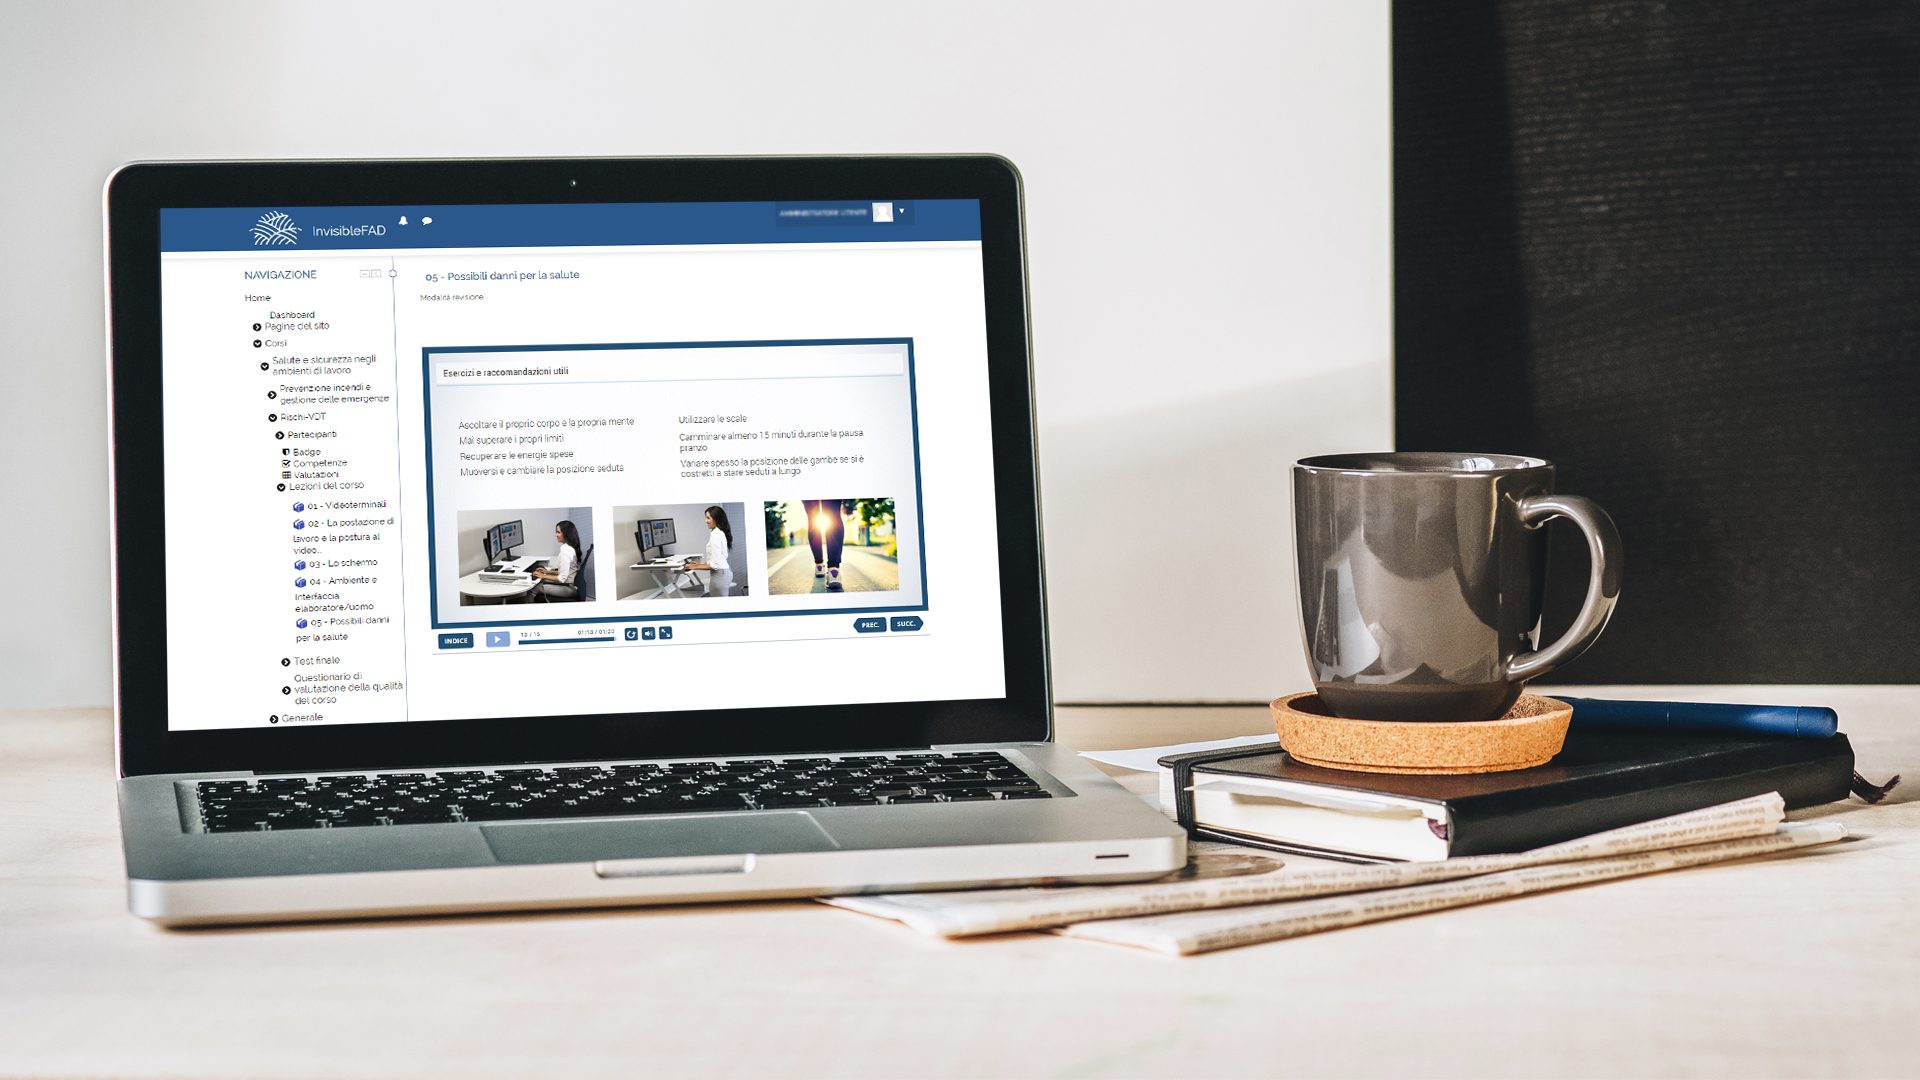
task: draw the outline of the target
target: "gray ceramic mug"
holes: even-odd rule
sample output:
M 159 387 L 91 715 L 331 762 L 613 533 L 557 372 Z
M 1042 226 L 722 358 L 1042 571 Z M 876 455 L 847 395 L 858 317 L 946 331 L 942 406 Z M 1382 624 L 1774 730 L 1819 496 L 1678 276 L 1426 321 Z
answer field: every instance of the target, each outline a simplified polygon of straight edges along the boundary
M 1585 651 L 1603 631 L 1620 593 L 1622 560 L 1619 536 L 1609 516 L 1587 498 L 1552 494 L 1554 467 L 1542 459 L 1492 454 L 1378 453 L 1304 458 L 1293 467 L 1296 552 L 1302 617 L 1313 684 L 1326 708 L 1343 717 L 1388 720 L 1476 721 L 1498 718 L 1510 708 L 1527 682 Z M 1537 651 L 1546 559 L 1544 523 L 1559 516 L 1571 520 L 1585 535 L 1592 567 L 1584 604 L 1566 635 Z

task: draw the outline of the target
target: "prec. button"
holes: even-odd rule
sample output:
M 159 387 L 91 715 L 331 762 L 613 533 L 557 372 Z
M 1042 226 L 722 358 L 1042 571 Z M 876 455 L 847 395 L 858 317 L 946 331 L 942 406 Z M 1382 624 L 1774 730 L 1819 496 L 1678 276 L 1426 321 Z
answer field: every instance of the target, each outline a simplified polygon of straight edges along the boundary
M 911 632 L 921 630 L 924 626 L 924 621 L 920 616 L 914 615 L 894 616 L 891 621 L 891 627 L 894 632 Z
M 443 633 L 438 636 L 438 644 L 440 649 L 469 649 L 474 647 L 474 634 L 468 632 L 464 633 Z
M 855 620 L 854 627 L 858 633 L 872 633 L 885 632 L 887 628 L 887 620 L 883 617 L 862 617 Z

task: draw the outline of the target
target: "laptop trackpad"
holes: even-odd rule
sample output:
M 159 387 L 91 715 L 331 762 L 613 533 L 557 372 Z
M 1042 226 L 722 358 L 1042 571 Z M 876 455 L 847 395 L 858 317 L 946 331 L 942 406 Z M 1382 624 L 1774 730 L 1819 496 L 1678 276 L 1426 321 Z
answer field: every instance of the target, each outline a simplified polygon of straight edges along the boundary
M 736 854 L 767 854 L 833 850 L 838 846 L 809 814 L 796 812 L 709 815 L 612 820 L 481 825 L 481 830 L 496 859 L 508 864 L 580 862 Z

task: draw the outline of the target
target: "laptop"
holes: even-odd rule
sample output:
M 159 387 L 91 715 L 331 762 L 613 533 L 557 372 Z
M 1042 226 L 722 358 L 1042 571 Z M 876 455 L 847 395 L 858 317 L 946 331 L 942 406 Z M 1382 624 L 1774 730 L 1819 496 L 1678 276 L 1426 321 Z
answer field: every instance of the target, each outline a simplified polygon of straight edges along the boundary
M 118 785 L 131 912 L 167 926 L 786 897 L 977 886 L 1150 879 L 1184 865 L 1184 835 L 1148 805 L 1053 743 L 1018 173 L 996 156 L 921 157 L 136 163 L 117 170 L 105 185 L 112 436 Z

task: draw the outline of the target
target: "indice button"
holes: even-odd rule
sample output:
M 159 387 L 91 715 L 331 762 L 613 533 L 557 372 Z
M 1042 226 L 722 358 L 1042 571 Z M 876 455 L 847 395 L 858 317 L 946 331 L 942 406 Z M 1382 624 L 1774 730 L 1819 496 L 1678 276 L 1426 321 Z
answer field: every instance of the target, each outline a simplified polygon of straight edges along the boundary
M 914 615 L 894 616 L 891 621 L 891 627 L 894 632 L 911 632 L 921 630 L 924 626 L 924 621 L 920 616 Z
M 438 636 L 438 644 L 440 649 L 468 649 L 474 647 L 474 634 L 470 633 L 443 633 Z
M 883 617 L 861 617 L 854 621 L 854 629 L 860 633 L 872 633 L 885 632 L 887 628 L 887 620 Z

